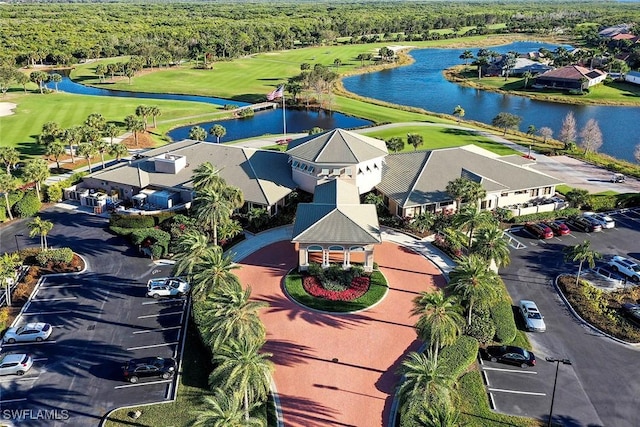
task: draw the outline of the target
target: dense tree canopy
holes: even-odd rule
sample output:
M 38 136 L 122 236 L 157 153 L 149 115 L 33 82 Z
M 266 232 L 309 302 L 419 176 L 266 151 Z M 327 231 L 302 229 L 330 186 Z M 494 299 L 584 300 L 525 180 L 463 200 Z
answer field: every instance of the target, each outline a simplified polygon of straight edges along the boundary
M 520 32 L 550 32 L 559 28 L 573 30 L 578 24 L 597 22 L 604 25 L 638 21 L 640 5 L 627 2 L 623 8 L 614 2 L 572 1 L 559 3 L 550 1 L 487 2 L 452 2 L 436 1 L 396 2 L 370 1 L 364 8 L 361 2 L 300 2 L 244 3 L 240 8 L 237 3 L 194 2 L 179 2 L 136 3 L 122 2 L 60 3 L 9 3 L 0 8 L 0 30 L 1 62 L 23 65 L 47 62 L 64 65 L 92 58 L 125 55 L 138 55 L 144 58 L 145 66 L 164 65 L 188 58 L 208 60 L 225 59 L 253 53 L 334 42 L 340 37 L 351 37 L 350 42 L 375 42 L 383 35 L 400 34 L 398 40 L 418 40 L 441 37 L 435 30 L 447 28 L 459 29 L 471 27 L 467 34 L 485 34 L 491 31 L 489 25 L 503 23 L 507 26 L 499 31 Z M 580 36 L 593 38 L 594 28 L 579 27 Z

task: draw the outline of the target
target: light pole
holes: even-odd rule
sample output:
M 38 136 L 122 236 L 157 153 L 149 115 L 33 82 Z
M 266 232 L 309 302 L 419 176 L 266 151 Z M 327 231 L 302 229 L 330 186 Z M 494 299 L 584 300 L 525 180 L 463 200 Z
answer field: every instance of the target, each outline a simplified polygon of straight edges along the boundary
M 546 357 L 545 360 L 549 362 L 553 362 L 556 363 L 556 368 L 552 395 L 550 411 L 549 412 L 549 418 L 548 422 L 547 427 L 551 427 L 552 423 L 552 419 L 554 402 L 557 382 L 559 365 L 561 363 L 567 365 L 572 365 L 571 361 L 568 359 L 561 359 L 550 357 Z
M 19 243 L 18 241 L 18 237 L 23 237 L 23 234 L 15 234 L 14 236 L 16 244 L 18 254 L 20 251 Z

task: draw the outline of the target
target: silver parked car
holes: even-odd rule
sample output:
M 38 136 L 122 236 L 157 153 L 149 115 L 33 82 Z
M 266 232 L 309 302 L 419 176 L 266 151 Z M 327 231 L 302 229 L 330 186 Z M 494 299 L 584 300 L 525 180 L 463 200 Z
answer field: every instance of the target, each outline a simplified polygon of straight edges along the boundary
M 603 229 L 610 229 L 615 227 L 615 221 L 609 216 L 605 214 L 601 213 L 586 212 L 585 211 L 584 216 L 589 217 L 592 219 L 594 219 L 599 222 Z
M 22 375 L 29 371 L 33 365 L 33 361 L 30 355 L 26 354 L 6 354 L 0 358 L 0 375 Z
M 52 326 L 47 323 L 28 323 L 20 327 L 14 327 L 7 330 L 3 338 L 3 342 L 11 344 L 17 342 L 29 342 L 33 341 L 40 342 L 48 339 L 52 332 Z
M 521 300 L 519 303 L 519 308 L 525 322 L 526 329 L 529 331 L 543 332 L 546 331 L 546 326 L 543 317 L 539 311 L 535 302 L 527 300 Z

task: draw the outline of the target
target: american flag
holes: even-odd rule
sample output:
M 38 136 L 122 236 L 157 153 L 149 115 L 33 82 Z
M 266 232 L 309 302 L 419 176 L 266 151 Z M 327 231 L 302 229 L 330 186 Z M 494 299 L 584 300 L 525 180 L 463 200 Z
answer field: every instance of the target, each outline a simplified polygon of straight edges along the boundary
M 283 97 L 284 95 L 284 85 L 280 85 L 279 87 L 266 95 L 267 99 L 267 100 L 271 101 L 277 98 Z

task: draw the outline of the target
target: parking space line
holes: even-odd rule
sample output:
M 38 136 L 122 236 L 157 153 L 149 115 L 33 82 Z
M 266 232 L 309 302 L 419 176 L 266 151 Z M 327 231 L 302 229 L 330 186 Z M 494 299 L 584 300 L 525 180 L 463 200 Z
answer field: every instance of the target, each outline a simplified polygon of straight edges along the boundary
M 179 342 L 175 341 L 177 342 L 172 342 L 159 344 L 144 346 L 135 347 L 127 348 L 128 351 L 135 350 L 144 349 L 161 347 L 165 346 L 169 346 L 178 344 Z
M 50 289 L 67 288 L 71 288 L 80 287 L 83 285 L 53 285 L 49 286 L 40 286 L 40 289 Z
M 114 389 L 119 389 L 135 387 L 142 386 L 152 385 L 163 384 L 172 382 L 172 378 L 167 380 L 157 381 L 140 383 L 123 385 L 119 386 L 115 386 Z
M 157 300 L 145 302 L 142 303 L 142 305 L 160 304 L 167 303 L 173 303 L 178 302 L 182 304 L 186 301 L 183 299 L 176 299 L 174 300 L 170 299 L 166 299 L 164 300 Z
M 537 374 L 537 372 L 536 371 L 522 370 L 508 369 L 500 368 L 484 367 L 483 370 L 488 370 L 506 372 L 516 373 L 529 374 Z
M 23 316 L 28 315 L 41 315 L 60 314 L 64 314 L 69 313 L 72 311 L 70 310 L 59 310 L 61 311 L 42 312 L 23 312 L 22 314 Z
M 138 331 L 133 332 L 133 334 L 138 334 L 156 332 L 161 332 L 169 330 L 179 329 L 183 326 L 179 325 L 177 326 L 162 328 L 154 329 Z
M 50 302 L 66 300 L 74 300 L 78 298 L 76 297 L 61 297 L 59 298 L 36 298 L 32 299 L 32 302 Z
M 23 376 L 15 377 L 9 377 L 1 379 L 0 380 L 0 384 L 3 384 L 17 382 L 21 382 L 34 381 L 38 379 L 39 377 L 39 373 L 38 375 L 32 376 L 27 375 Z
M 184 312 L 182 311 L 178 311 L 176 312 L 163 313 L 148 315 L 139 316 L 136 318 L 140 319 L 158 317 L 172 315 L 182 314 Z
M 37 345 L 51 343 L 56 343 L 56 340 L 45 340 L 40 342 L 36 341 L 23 342 L 9 343 L 4 343 L 3 342 L 2 347 L 10 347 L 22 345 L 30 345 L 35 344 Z
M 37 362 L 43 361 L 47 361 L 49 359 L 47 358 L 33 358 L 32 361 Z
M 546 394 L 545 393 L 531 392 L 512 390 L 502 389 L 492 388 L 488 388 L 489 391 L 496 392 L 500 392 L 516 394 L 530 395 L 537 396 L 546 396 Z
M 26 401 L 28 399 L 26 398 L 19 398 L 17 399 L 12 399 L 4 400 L 0 400 L 0 404 L 11 403 Z

